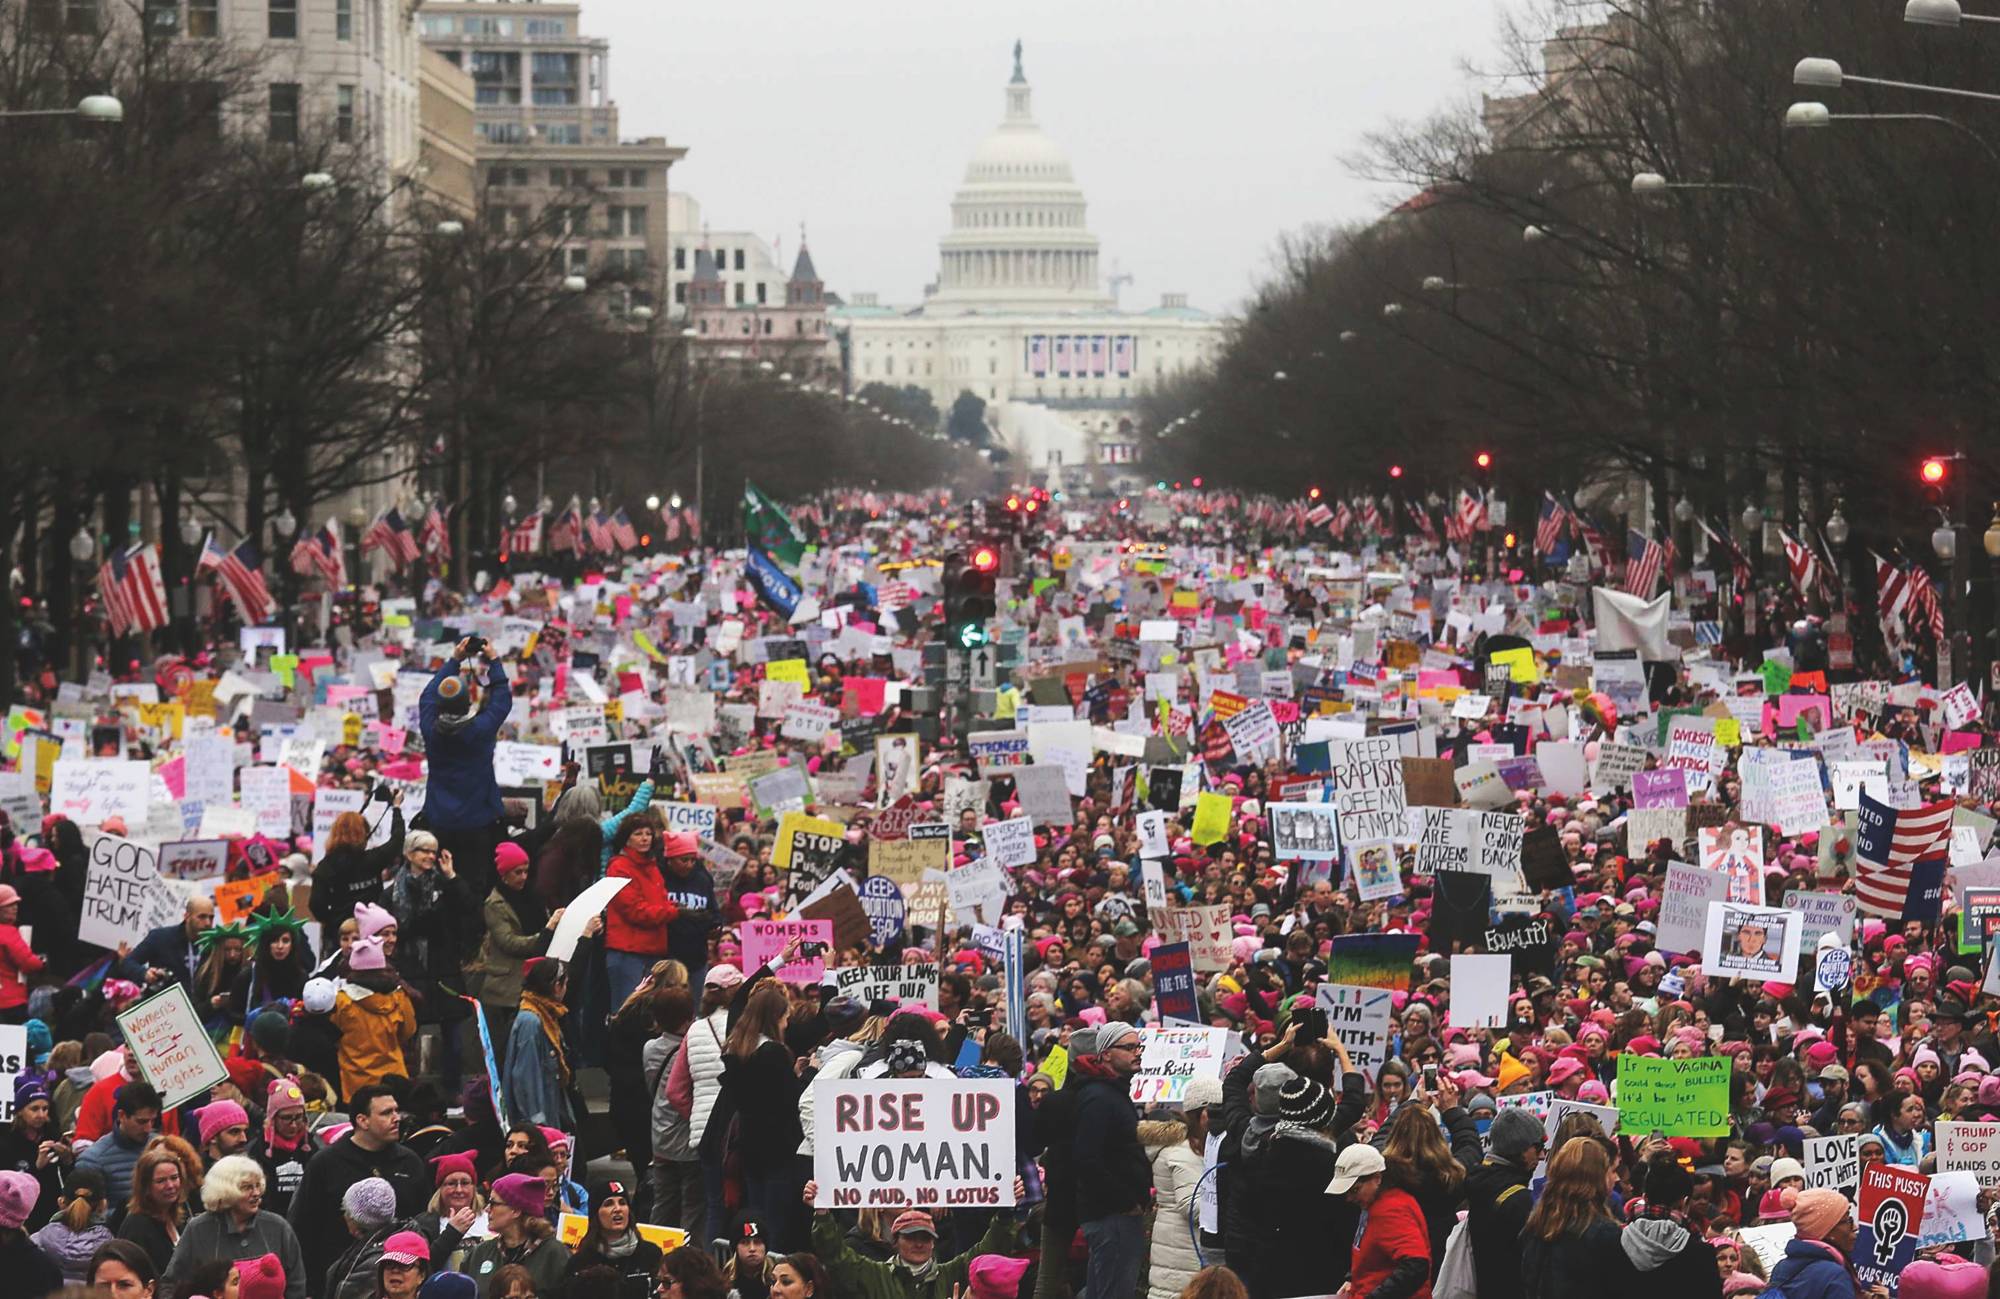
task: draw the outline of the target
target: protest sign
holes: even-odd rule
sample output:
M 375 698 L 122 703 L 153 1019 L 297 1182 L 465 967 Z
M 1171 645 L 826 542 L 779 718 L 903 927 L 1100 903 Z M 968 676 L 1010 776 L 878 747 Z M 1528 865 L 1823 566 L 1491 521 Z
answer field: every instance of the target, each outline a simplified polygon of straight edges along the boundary
M 226 868 L 229 844 L 224 839 L 195 839 L 162 843 L 158 851 L 158 871 L 166 878 L 188 881 L 202 881 L 220 878 Z
M 1142 1050 L 1139 1069 L 1130 1082 L 1130 1098 L 1139 1105 L 1180 1106 L 1188 1083 L 1197 1076 L 1220 1081 L 1232 1034 L 1227 1028 L 1151 1025 L 1140 1028 Z
M 1732 978 L 1763 982 L 1771 981 L 1790 982 L 1797 967 L 1800 944 L 1801 917 L 1785 909 L 1744 905 L 1731 901 L 1710 902 L 1703 947 L 1703 967 L 1710 978 Z
M 1765 858 L 1762 827 L 1730 823 L 1723 826 L 1703 827 L 1697 833 L 1699 861 L 1702 868 L 1724 875 L 1729 882 L 1728 900 L 1760 906 L 1764 903 L 1764 876 Z
M 1453 953 L 1450 960 L 1450 974 L 1453 996 L 1447 1010 L 1448 1024 L 1455 1027 L 1501 1027 L 1506 1021 L 1511 985 L 1511 957 L 1504 955 Z
M 1007 877 L 998 863 L 987 857 L 946 872 L 947 888 L 953 910 L 959 923 L 997 924 L 1005 908 L 1009 889 Z
M 1697 953 L 1702 951 L 1706 935 L 1709 903 L 1725 899 L 1728 885 L 1724 877 L 1687 863 L 1669 862 L 1657 927 L 1657 947 L 1665 953 Z
M 1168 904 L 1168 892 L 1163 864 L 1158 860 L 1142 859 L 1140 866 L 1143 899 L 1149 913 L 1164 909 Z
M 1420 806 L 1412 808 L 1409 814 L 1417 842 L 1417 850 L 1413 874 L 1420 877 L 1433 875 L 1441 871 L 1468 872 L 1473 871 L 1473 855 L 1471 818 L 1476 814 L 1464 808 Z
M 714 838 L 718 822 L 718 808 L 707 804 L 656 800 L 650 806 L 662 819 L 668 833 L 691 833 L 703 838 Z
M 1806 1138 L 1803 1143 L 1806 1189 L 1833 1189 L 1845 1192 L 1858 1186 L 1860 1174 L 1859 1132 Z
M 332 824 L 344 813 L 362 813 L 368 802 L 367 791 L 359 789 L 320 789 L 315 791 L 312 822 L 312 860 L 316 864 L 324 859 Z M 289 807 L 286 817 L 289 823 Z
M 972 732 L 969 738 L 970 751 L 982 777 L 990 777 L 997 773 L 1009 774 L 1009 769 L 1027 765 L 1029 758 L 1029 740 L 1025 731 L 999 731 L 995 732 Z
M 242 923 L 262 904 L 266 892 L 273 886 L 282 883 L 285 877 L 283 870 L 272 870 L 244 879 L 226 881 L 215 885 L 216 923 L 224 926 Z M 156 891 L 155 897 L 156 907 L 160 905 L 163 895 Z M 172 914 L 177 915 L 181 908 L 175 907 Z
M 1168 909 L 1162 912 L 1161 933 L 1167 942 L 1188 942 L 1193 966 L 1198 972 L 1217 973 L 1227 970 L 1233 961 L 1234 930 L 1230 919 L 1231 909 L 1227 904 Z
M 1557 936 L 1552 922 L 1545 918 L 1512 920 L 1486 930 L 1483 939 L 1485 950 L 1490 953 L 1508 955 L 1512 963 L 1512 975 L 1517 981 L 1533 973 L 1552 974 L 1557 948 Z
M 1316 989 L 1315 1006 L 1327 1014 L 1329 1031 L 1337 1036 L 1345 1047 L 1356 1071 L 1373 1081 L 1387 1058 L 1393 995 L 1388 989 L 1322 982 Z
M 1068 780 L 1062 767 L 1052 763 L 1021 766 L 1012 770 L 1018 800 L 1021 808 L 1035 825 L 1061 826 L 1070 825 L 1074 817 Z
M 1940 1171 L 1968 1171 L 1976 1174 L 1982 1183 L 2000 1182 L 2000 1122 L 1979 1122 L 1939 1120 L 1935 1126 L 1938 1159 L 1937 1166 Z
M 1822 934 L 1835 933 L 1842 947 L 1851 945 L 1857 911 L 1856 900 L 1852 894 L 1788 890 L 1782 896 L 1783 908 L 1800 913 L 1803 920 L 1800 951 L 1817 949 Z
M 1582 1114 L 1595 1118 L 1607 1136 L 1615 1136 L 1619 1130 L 1619 1113 L 1616 1108 L 1568 1099 L 1558 1096 L 1551 1100 L 1544 1121 L 1545 1133 L 1552 1140 L 1563 1119 L 1572 1114 Z
M 1397 839 L 1407 834 L 1407 809 L 1399 742 L 1394 736 L 1373 736 L 1364 738 L 1331 741 L 1330 748 L 1340 835 L 1344 842 L 1366 842 Z
M 867 845 L 870 876 L 886 878 L 901 886 L 916 883 L 927 870 L 943 871 L 949 868 L 951 857 L 949 837 L 932 837 L 886 840 L 871 836 Z M 989 852 L 992 840 L 988 838 Z
M 813 1174 L 818 1188 L 816 1207 L 948 1206 L 993 1208 L 1012 1206 L 1016 1162 L 1014 1081 L 1007 1079 L 864 1079 L 823 1077 L 815 1082 L 816 1131 Z
M 1417 934 L 1392 934 L 1364 933 L 1336 936 L 1332 939 L 1326 979 L 1330 982 L 1407 992 L 1420 939 Z
M 1667 1059 L 1628 1054 L 1620 1056 L 1617 1102 L 1621 1126 L 1626 1132 L 1649 1132 L 1656 1129 L 1668 1136 L 1720 1136 L 1730 1132 L 1729 1078 L 1732 1065 L 1730 1057 L 1702 1057 L 1683 1059 Z
M 1336 807 L 1330 804 L 1281 802 L 1270 804 L 1267 809 L 1275 855 L 1281 860 L 1329 860 L 1339 855 L 1340 840 Z
M 567 961 L 573 959 L 576 947 L 591 919 L 602 914 L 612 899 L 623 887 L 632 883 L 631 879 L 623 877 L 607 877 L 596 881 L 582 891 L 569 903 L 551 939 L 547 954 L 553 959 Z
M 1912 1169 L 1875 1163 L 1862 1170 L 1857 1208 L 1858 1229 L 1852 1256 L 1852 1271 L 1862 1287 L 1884 1285 L 1891 1295 L 1898 1293 L 1900 1276 L 1914 1257 L 1929 1191 L 1928 1178 Z
M 898 881 L 880 874 L 871 874 L 869 878 L 861 882 L 857 890 L 863 909 L 869 920 L 871 941 L 878 948 L 887 946 L 903 928 L 906 910 L 904 898 Z
M 146 762 L 136 760 L 63 758 L 55 760 L 48 812 L 64 817 L 80 827 L 95 827 L 111 817 L 120 817 L 131 827 L 146 821 L 151 788 L 151 773 Z
M 1187 943 L 1158 944 L 1150 954 L 1155 998 L 1161 1020 L 1165 1022 L 1178 1021 L 1190 1024 L 1199 1024 L 1199 1012 L 1190 952 Z
M 26 1024 L 18 1025 L 0 1025 L 0 1076 L 18 1076 L 29 1071 L 31 1063 L 28 1051 Z M 8 1089 L 6 1094 L 0 1097 L 0 1123 L 10 1123 L 14 1114 L 13 1089 Z
M 1484 811 L 1475 814 L 1473 871 L 1519 885 L 1521 852 L 1525 818 L 1515 813 Z
M 171 1109 L 230 1078 L 204 1028 L 184 986 L 176 982 L 120 1011 L 115 1018 L 143 1078 L 160 1093 L 166 1108 Z
M 836 968 L 833 972 L 833 994 L 852 996 L 867 1006 L 883 1003 L 936 1007 L 940 971 L 934 962 L 896 965 L 876 964 Z
M 151 846 L 94 830 L 86 834 L 88 862 L 78 936 L 80 941 L 115 951 L 122 941 L 136 947 L 154 924 L 171 922 L 159 920 L 153 908 L 158 872 L 158 855 Z
M 1137 813 L 1137 826 L 1140 838 L 1140 853 L 1143 858 L 1162 859 L 1168 856 L 1171 850 L 1166 828 L 1166 813 L 1152 809 Z M 992 851 L 989 840 L 989 852 Z
M 808 816 L 801 812 L 788 812 L 781 819 L 773 849 L 772 862 L 781 869 L 790 870 L 804 868 L 816 881 L 821 878 L 844 841 L 845 827 L 836 821 Z
M 1929 1177 L 1921 1231 L 1914 1246 L 1919 1251 L 1986 1239 L 1988 1235 L 1984 1214 L 1979 1211 L 1980 1184 L 1973 1174 L 1966 1172 L 1940 1172 Z
M 1036 859 L 1038 851 L 1035 843 L 1034 822 L 1027 816 L 1018 816 L 1008 820 L 989 823 L 981 829 L 987 857 L 1002 866 L 1016 868 L 1032 865 Z
M 783 982 L 795 984 L 817 983 L 826 971 L 826 950 L 834 941 L 833 921 L 821 919 L 792 919 L 780 920 L 750 919 L 741 928 L 744 966 L 753 972 L 776 958 L 794 938 L 820 945 L 822 950 L 811 956 L 804 955 L 777 970 L 776 975 Z

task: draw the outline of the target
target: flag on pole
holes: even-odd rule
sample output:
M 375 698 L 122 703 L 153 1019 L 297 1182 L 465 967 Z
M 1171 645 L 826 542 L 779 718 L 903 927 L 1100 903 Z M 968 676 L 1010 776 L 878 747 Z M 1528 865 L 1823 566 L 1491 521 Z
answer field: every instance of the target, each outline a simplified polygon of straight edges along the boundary
M 1780 533 L 1791 581 L 1801 596 L 1810 598 L 1820 586 L 1820 559 L 1810 546 L 1802 543 L 1781 529 Z
M 1657 542 L 1634 529 L 1628 529 L 1627 552 L 1624 586 L 1625 592 L 1651 600 L 1664 569 L 1665 561 L 1664 548 Z
M 537 510 L 503 530 L 503 549 L 511 554 L 522 555 L 533 555 L 541 552 L 543 537 L 543 514 Z
M 126 551 L 113 553 L 99 569 L 99 588 L 116 635 L 149 631 L 166 626 L 169 620 L 166 592 L 154 547 L 139 542 Z
M 1458 496 L 1457 513 L 1461 533 L 1469 538 L 1471 532 L 1488 527 L 1486 506 L 1482 495 L 1477 495 L 1462 488 Z
M 611 529 L 609 517 L 601 509 L 587 513 L 584 518 L 584 527 L 590 548 L 607 555 L 616 551 L 616 543 Z
M 748 542 L 766 552 L 767 559 L 785 567 L 796 567 L 803 557 L 807 542 L 802 532 L 787 514 L 752 483 L 746 479 L 743 500 L 743 525 Z
M 1427 509 L 1415 500 L 1406 503 L 1408 514 L 1422 535 L 1434 545 L 1438 540 L 1437 529 Z
M 1359 514 L 1359 520 L 1363 535 L 1370 537 L 1380 537 L 1383 533 L 1382 520 L 1378 505 L 1372 496 L 1363 496 Z
M 1343 500 L 1338 505 L 1329 524 L 1329 532 L 1335 540 L 1343 540 L 1353 523 L 1353 516 L 1348 502 Z
M 252 543 L 246 541 L 233 551 L 223 549 L 211 531 L 205 539 L 202 551 L 197 563 L 197 573 L 213 569 L 216 573 L 218 581 L 234 603 L 243 622 L 252 626 L 265 622 L 274 610 L 275 604 L 261 569 L 261 557 Z
M 419 539 L 425 553 L 447 560 L 451 559 L 451 549 L 449 533 L 449 516 L 453 507 L 441 507 L 433 500 L 421 525 Z
M 1591 558 L 1594 569 L 1609 574 L 1613 568 L 1613 563 L 1607 540 L 1599 530 L 1589 522 L 1579 510 L 1571 509 L 1570 516 L 1574 533 L 1582 539 Z
M 552 555 L 566 549 L 580 556 L 584 550 L 583 533 L 578 508 L 572 503 L 549 526 L 547 536 L 549 550 Z
M 639 537 L 625 510 L 622 506 L 611 515 L 610 528 L 613 539 L 620 548 L 626 550 L 636 549 L 640 545 Z
M 1546 492 L 1539 512 L 1533 552 L 1540 557 L 1553 554 L 1560 541 L 1568 517 L 1562 506 L 1551 493 Z
M 1862 913 L 1892 920 L 1906 917 L 1916 905 L 1918 915 L 1936 916 L 1940 899 L 1933 893 L 1927 898 L 1921 895 L 1942 886 L 1943 868 L 1948 856 L 1955 801 L 1948 799 L 1919 808 L 1898 810 L 1877 801 L 1862 791 L 1858 816 L 1856 897 Z
M 345 585 L 344 553 L 337 522 L 330 519 L 318 532 L 302 538 L 295 544 L 290 559 L 292 570 L 303 577 L 318 575 L 332 588 Z
M 388 554 L 393 567 L 398 569 L 419 559 L 420 549 L 415 536 L 396 507 L 392 506 L 383 511 L 362 535 L 359 548 L 364 552 L 379 548 Z
M 1697 521 L 1712 547 L 1719 549 L 1728 557 L 1731 566 L 1734 585 L 1738 592 L 1746 591 L 1754 587 L 1754 575 L 1752 567 L 1742 551 L 1725 531 L 1719 531 L 1711 526 L 1706 519 L 1697 517 Z

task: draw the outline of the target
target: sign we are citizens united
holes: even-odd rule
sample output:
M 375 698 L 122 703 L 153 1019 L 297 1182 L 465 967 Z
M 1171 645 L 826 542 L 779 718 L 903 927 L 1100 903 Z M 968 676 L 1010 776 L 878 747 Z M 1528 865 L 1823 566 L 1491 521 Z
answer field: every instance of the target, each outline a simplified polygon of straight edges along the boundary
M 1013 1083 L 1003 1079 L 822 1079 L 815 1082 L 818 1123 L 814 1149 L 815 1207 L 970 1206 L 1013 1206 L 1016 1157 Z

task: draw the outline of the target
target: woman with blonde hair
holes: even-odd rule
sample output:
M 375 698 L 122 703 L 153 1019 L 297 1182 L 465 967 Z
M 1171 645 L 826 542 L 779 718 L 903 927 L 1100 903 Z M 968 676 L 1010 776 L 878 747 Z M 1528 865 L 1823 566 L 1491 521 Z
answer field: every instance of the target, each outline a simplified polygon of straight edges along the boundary
M 1457 1222 L 1457 1208 L 1464 1200 L 1463 1184 L 1466 1174 L 1485 1159 L 1479 1132 L 1469 1112 L 1460 1105 L 1460 1093 L 1451 1079 L 1442 1076 L 1437 1080 L 1434 1111 L 1432 1094 L 1423 1092 L 1399 1109 L 1377 1142 L 1386 1162 L 1384 1185 L 1409 1191 L 1423 1212 L 1431 1243 L 1431 1279 L 1435 1280 L 1451 1229 Z M 1440 1121 L 1450 1133 L 1449 1145 L 1439 1128 Z
M 119 1239 L 131 1241 L 143 1247 L 157 1270 L 163 1273 L 172 1258 L 186 1220 L 185 1196 L 189 1181 L 182 1158 L 162 1138 L 147 1147 L 136 1160 L 131 1177 L 131 1195 L 116 1233 Z
M 471 1153 L 444 1154 L 431 1160 L 436 1189 L 425 1211 L 416 1217 L 414 1226 L 430 1240 L 435 1270 L 456 1272 L 465 1252 L 464 1234 L 487 1208 L 488 1201 L 480 1186 L 476 1164 Z
M 188 1222 L 163 1273 L 175 1294 L 183 1293 L 183 1283 L 197 1266 L 210 1259 L 251 1260 L 275 1254 L 289 1283 L 296 1277 L 295 1293 L 304 1290 L 305 1266 L 298 1237 L 286 1219 L 262 1208 L 267 1182 L 262 1168 L 255 1159 L 242 1155 L 228 1155 L 216 1161 L 203 1180 L 201 1194 L 205 1211 Z
M 1614 1165 L 1603 1144 L 1595 1139 L 1567 1141 L 1551 1158 L 1543 1194 L 1530 1214 L 1522 1234 L 1523 1299 L 1592 1299 L 1638 1279 L 1622 1247 L 1620 1229 L 1610 1212 L 1606 1198 Z

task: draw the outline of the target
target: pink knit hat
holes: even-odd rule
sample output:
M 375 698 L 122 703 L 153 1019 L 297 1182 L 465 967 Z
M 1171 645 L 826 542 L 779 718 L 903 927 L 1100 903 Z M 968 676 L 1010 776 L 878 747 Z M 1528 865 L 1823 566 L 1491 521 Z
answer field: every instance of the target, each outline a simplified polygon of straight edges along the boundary
M 248 1114 L 244 1107 L 233 1100 L 222 1099 L 194 1112 L 198 1121 L 200 1142 L 204 1147 L 219 1133 L 232 1127 L 248 1124 Z
M 1951 1254 L 1942 1254 L 1933 1258 L 1916 1260 L 1907 1266 L 1900 1277 L 1899 1295 L 1909 1299 L 1985 1299 L 1988 1292 L 1987 1271 L 1969 1260 Z
M 1800 1239 L 1820 1240 L 1841 1221 L 1848 1217 L 1849 1203 L 1844 1195 L 1827 1188 L 1813 1188 L 1800 1193 L 1791 1210 L 1791 1220 Z

